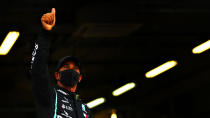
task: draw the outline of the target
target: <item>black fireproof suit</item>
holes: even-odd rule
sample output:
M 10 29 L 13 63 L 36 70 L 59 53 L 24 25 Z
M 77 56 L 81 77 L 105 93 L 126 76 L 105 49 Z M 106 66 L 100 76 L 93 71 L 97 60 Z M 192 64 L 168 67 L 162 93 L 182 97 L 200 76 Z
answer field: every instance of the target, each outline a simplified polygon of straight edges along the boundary
M 38 114 L 38 118 L 90 118 L 90 111 L 86 104 L 84 104 L 76 93 L 69 92 L 69 91 L 65 89 L 58 86 L 53 86 L 50 84 L 50 80 L 48 70 L 48 63 L 49 51 L 52 38 L 52 32 L 50 31 L 43 30 L 38 36 L 33 53 L 32 54 L 31 68 L 32 84 L 35 100 L 35 102 Z

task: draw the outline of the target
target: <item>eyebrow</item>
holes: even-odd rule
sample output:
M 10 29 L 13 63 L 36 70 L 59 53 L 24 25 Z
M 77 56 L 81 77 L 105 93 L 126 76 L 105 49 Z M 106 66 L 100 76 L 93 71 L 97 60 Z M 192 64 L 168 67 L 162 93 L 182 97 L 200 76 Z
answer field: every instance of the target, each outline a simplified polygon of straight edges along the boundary
M 74 66 L 75 69 L 80 69 L 79 66 L 75 65 Z M 70 65 L 71 64 L 66 63 L 62 66 Z

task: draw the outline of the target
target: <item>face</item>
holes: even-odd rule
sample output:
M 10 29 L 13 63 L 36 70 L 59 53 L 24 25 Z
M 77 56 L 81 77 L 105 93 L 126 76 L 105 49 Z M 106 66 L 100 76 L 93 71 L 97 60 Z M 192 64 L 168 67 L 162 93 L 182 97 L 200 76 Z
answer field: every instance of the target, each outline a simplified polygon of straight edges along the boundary
M 71 61 L 66 62 L 59 70 L 60 71 L 62 71 L 72 69 L 78 73 L 79 75 L 80 73 L 80 71 L 79 67 L 75 65 L 75 62 Z M 55 72 L 55 78 L 58 80 L 60 80 L 60 74 L 57 72 Z M 80 74 L 79 82 L 81 81 L 82 77 Z

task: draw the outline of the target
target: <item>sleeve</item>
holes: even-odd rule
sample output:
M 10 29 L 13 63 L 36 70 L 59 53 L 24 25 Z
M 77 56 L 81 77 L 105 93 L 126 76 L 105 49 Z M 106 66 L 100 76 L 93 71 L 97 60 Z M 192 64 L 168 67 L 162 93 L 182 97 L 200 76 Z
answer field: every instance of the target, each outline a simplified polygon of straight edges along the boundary
M 47 106 L 50 105 L 50 97 L 53 92 L 50 84 L 50 81 L 48 69 L 48 61 L 50 46 L 52 39 L 52 32 L 50 31 L 42 30 L 42 31 L 38 36 L 37 40 L 36 40 L 34 49 L 32 53 L 31 68 L 32 87 L 33 89 L 35 100 L 39 105 Z

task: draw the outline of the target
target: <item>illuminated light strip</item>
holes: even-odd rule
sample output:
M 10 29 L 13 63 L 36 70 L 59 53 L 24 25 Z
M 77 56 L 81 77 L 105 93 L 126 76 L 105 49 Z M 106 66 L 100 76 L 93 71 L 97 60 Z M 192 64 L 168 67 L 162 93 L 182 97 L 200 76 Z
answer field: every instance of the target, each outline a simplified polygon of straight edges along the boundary
M 209 40 L 205 42 L 192 49 L 192 53 L 195 54 L 199 54 L 209 49 L 210 49 L 210 40 Z
M 163 64 L 158 67 L 153 69 L 145 74 L 146 77 L 148 78 L 152 78 L 170 69 L 177 65 L 177 61 L 171 60 L 173 61 L 169 61 Z
M 105 98 L 101 97 L 101 98 L 96 99 L 88 103 L 87 104 L 87 105 L 90 109 L 95 107 L 99 105 L 104 103 L 105 102 Z
M 8 53 L 11 49 L 14 44 L 18 38 L 20 34 L 18 33 L 20 32 L 12 31 L 10 32 L 9 32 L 1 45 L 0 50 L 0 55 L 4 55 L 8 54 Z
M 113 91 L 112 94 L 114 96 L 118 96 L 134 88 L 136 85 L 134 82 L 130 82 L 132 83 L 127 83 L 127 84 Z
M 116 113 L 112 113 L 111 116 L 111 118 L 117 118 L 117 114 Z

